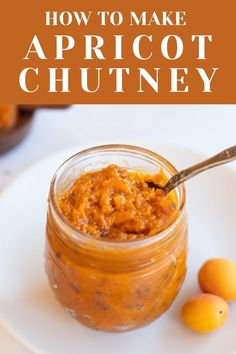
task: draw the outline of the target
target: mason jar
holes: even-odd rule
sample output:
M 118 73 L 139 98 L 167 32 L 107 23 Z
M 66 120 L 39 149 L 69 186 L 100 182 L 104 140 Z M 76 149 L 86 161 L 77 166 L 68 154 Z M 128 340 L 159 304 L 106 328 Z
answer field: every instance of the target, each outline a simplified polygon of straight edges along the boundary
M 187 218 L 185 204 L 185 190 L 183 185 L 178 186 L 175 191 L 177 199 L 177 213 L 172 223 L 159 233 L 139 240 L 129 241 L 117 241 L 94 237 L 83 233 L 70 224 L 62 214 L 57 205 L 57 198 L 70 188 L 75 180 L 81 175 L 90 171 L 98 170 L 111 164 L 115 164 L 131 171 L 137 171 L 150 174 L 157 174 L 161 168 L 168 178 L 177 172 L 171 163 L 158 154 L 142 148 L 124 145 L 107 145 L 92 148 L 82 151 L 68 159 L 57 171 L 52 181 L 49 196 L 46 235 L 45 266 L 50 285 L 56 298 L 68 313 L 81 323 L 93 329 L 114 332 L 125 332 L 148 324 L 156 319 L 168 309 L 178 294 L 184 279 L 186 271 L 187 237 Z

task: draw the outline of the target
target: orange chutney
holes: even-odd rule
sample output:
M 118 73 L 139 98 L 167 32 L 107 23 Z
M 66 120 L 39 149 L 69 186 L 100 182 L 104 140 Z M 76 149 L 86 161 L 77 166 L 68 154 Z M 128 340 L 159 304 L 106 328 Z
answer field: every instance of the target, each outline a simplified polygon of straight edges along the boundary
M 156 190 L 148 187 L 147 181 L 152 181 L 163 185 L 167 179 L 162 171 L 153 176 L 148 175 L 136 172 L 131 172 L 115 165 L 111 165 L 100 170 L 87 173 L 79 177 L 68 191 L 65 191 L 63 195 L 58 199 L 58 206 L 64 216 L 80 231 L 92 235 L 97 238 L 102 237 L 121 241 L 138 239 L 149 236 L 155 235 L 168 225 L 175 216 L 177 203 L 175 193 L 170 193 L 167 197 L 162 190 Z
M 50 194 L 47 224 L 46 269 L 51 287 L 56 297 L 68 313 L 85 325 L 95 329 L 116 332 L 127 331 L 148 324 L 167 310 L 175 298 L 182 284 L 185 275 L 186 264 L 187 221 L 183 205 L 180 206 L 180 197 L 175 190 L 166 197 L 162 191 L 149 188 L 146 182 L 150 180 L 163 185 L 167 179 L 162 165 L 158 173 L 151 175 L 111 164 L 103 168 L 89 171 L 72 178 L 68 185 L 65 180 L 57 182 L 57 191 L 55 191 L 56 176 L 53 182 Z M 129 155 L 134 148 L 129 147 Z M 58 189 L 58 183 L 64 187 Z M 72 159 L 80 158 L 80 154 Z

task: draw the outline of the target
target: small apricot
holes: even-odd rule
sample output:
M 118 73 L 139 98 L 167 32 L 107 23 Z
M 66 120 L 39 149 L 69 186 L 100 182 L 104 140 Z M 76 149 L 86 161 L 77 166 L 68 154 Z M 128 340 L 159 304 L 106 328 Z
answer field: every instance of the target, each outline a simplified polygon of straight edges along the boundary
M 236 300 L 236 263 L 228 259 L 215 258 L 217 259 L 211 259 L 205 262 L 199 271 L 198 278 L 199 284 L 202 291 L 220 296 L 221 297 L 228 302 Z
M 181 318 L 186 326 L 195 331 L 201 333 L 208 333 L 212 332 L 220 327 L 227 321 L 229 312 L 228 305 L 223 299 L 217 296 L 210 294 L 201 294 L 201 295 L 194 297 L 184 304 L 181 314 Z

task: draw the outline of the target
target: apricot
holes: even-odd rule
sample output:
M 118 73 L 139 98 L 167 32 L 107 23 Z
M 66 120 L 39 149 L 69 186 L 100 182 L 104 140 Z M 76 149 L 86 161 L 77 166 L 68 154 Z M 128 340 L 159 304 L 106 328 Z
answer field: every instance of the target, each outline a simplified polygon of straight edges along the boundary
M 209 333 L 214 331 L 223 325 L 227 321 L 229 312 L 228 305 L 226 301 L 219 297 L 215 295 L 209 294 L 201 294 L 191 299 L 186 303 L 184 305 L 182 309 L 181 316 L 183 321 L 186 326 L 194 331 L 201 333 Z
M 205 262 L 199 271 L 198 278 L 199 284 L 201 288 L 204 292 L 211 293 L 217 295 L 221 297 L 228 302 L 230 302 L 236 299 L 236 263 L 228 259 L 223 259 L 217 258 L 219 259 L 211 259 Z

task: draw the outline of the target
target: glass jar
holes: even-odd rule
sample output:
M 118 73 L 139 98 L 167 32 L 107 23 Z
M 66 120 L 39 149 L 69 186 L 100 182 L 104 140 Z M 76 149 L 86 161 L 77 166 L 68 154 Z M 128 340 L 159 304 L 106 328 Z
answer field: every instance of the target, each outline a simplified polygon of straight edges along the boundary
M 85 325 L 98 330 L 117 332 L 123 332 L 143 326 L 154 320 L 167 310 L 175 298 L 184 280 L 186 269 L 187 237 L 187 218 L 185 208 L 185 191 L 182 185 L 175 189 L 178 202 L 178 210 L 175 220 L 164 230 L 158 234 L 141 240 L 129 241 L 124 242 L 100 239 L 82 233 L 69 224 L 57 207 L 56 197 L 66 191 L 80 175 L 93 170 L 98 170 L 110 164 L 116 164 L 127 169 L 155 175 L 162 168 L 165 174 L 169 177 L 176 173 L 176 169 L 167 161 L 156 153 L 137 147 L 122 145 L 106 145 L 85 150 L 68 159 L 58 170 L 52 181 L 50 190 L 47 222 L 45 260 L 46 258 L 46 270 L 50 284 L 55 296 L 69 314 Z

